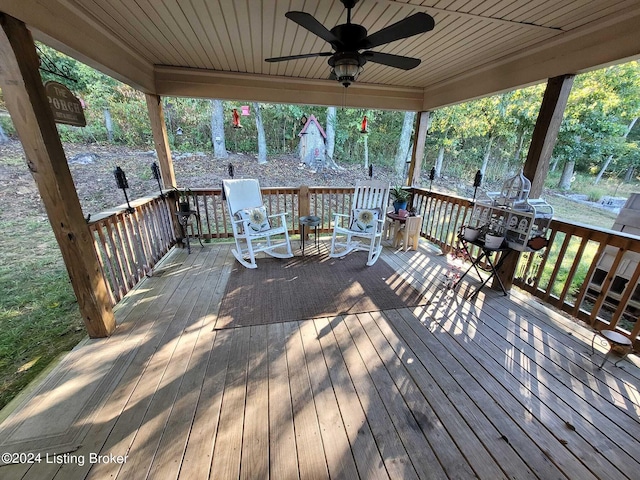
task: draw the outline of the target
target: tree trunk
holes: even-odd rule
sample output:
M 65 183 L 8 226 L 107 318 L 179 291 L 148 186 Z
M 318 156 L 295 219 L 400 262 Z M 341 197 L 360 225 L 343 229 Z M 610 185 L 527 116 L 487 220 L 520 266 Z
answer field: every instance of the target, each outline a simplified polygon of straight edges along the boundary
M 437 157 L 435 165 L 435 178 L 440 178 L 441 176 L 443 162 L 444 156 L 445 148 L 444 144 L 440 146 Z
M 112 120 L 111 116 L 110 111 L 108 108 L 104 108 L 103 111 L 107 133 L 107 137 L 109 142 L 113 142 L 113 131 Z
M 599 183 L 611 162 L 613 158 L 613 154 L 612 154 L 607 157 L 607 158 L 601 168 L 594 181 L 594 185 L 596 185 Z
M 394 163 L 396 176 L 400 178 L 404 178 L 404 173 L 406 165 L 406 158 L 410 151 L 412 131 L 416 112 L 407 111 L 405 114 L 402 129 L 398 146 L 395 157 Z
M 5 143 L 8 142 L 8 137 L 5 133 L 3 129 L 1 123 L 0 125 L 0 145 Z
M 335 134 L 336 112 L 336 106 L 327 107 L 327 112 L 326 137 L 326 156 L 327 156 L 333 159 L 335 146 Z
M 516 162 L 520 164 L 520 160 L 522 152 L 524 141 L 524 130 L 520 129 L 518 132 L 517 147 L 514 156 Z
M 368 135 L 364 133 L 364 167 L 367 171 L 369 167 L 368 148 Z
M 562 190 L 566 191 L 571 190 L 571 186 L 573 175 L 574 175 L 575 161 L 571 160 L 565 161 L 565 163 L 561 177 L 558 186 Z
M 606 160 L 594 181 L 594 185 L 597 185 L 600 181 L 606 170 L 611 162 L 613 158 L 613 153 Z M 622 138 L 626 139 L 630 132 L 633 128 L 639 117 L 635 117 L 630 123 L 627 128 Z
M 555 171 L 557 168 L 559 161 L 559 157 L 555 157 L 551 159 L 550 170 L 550 172 L 555 172 Z
M 629 166 L 626 171 L 624 179 L 625 184 L 626 183 L 630 183 L 632 180 L 634 175 L 635 169 L 633 166 Z
M 488 144 L 486 148 L 485 153 L 483 160 L 482 166 L 481 166 L 480 170 L 483 176 L 485 176 L 486 172 L 486 168 L 487 168 L 490 157 L 491 147 L 492 149 L 493 137 L 493 133 L 490 133 L 489 138 Z
M 225 141 L 224 124 L 224 113 L 222 100 L 215 99 L 210 101 L 212 109 L 211 118 L 211 138 L 214 154 L 214 158 L 225 159 L 229 157 L 226 147 Z
M 266 140 L 263 122 L 261 112 L 260 104 L 256 102 L 253 102 L 253 107 L 255 112 L 256 124 L 258 139 L 258 163 L 263 164 L 267 162 L 267 149 Z
M 338 165 L 335 161 L 333 157 L 335 149 L 335 136 L 336 114 L 336 107 L 327 107 L 327 116 L 325 150 L 325 166 L 334 170 L 344 170 L 344 168 Z

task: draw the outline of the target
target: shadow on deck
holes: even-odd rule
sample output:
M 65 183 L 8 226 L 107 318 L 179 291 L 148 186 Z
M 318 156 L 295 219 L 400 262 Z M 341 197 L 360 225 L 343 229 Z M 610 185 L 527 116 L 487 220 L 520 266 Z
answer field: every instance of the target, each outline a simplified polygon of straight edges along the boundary
M 638 360 L 634 355 L 615 368 L 610 362 L 598 371 L 603 349 L 590 358 L 591 331 L 543 307 L 526 295 L 515 291 L 507 297 L 486 288 L 472 301 L 463 301 L 462 294 L 479 283 L 469 275 L 456 294 L 442 285 L 452 265 L 423 244 L 418 252 L 399 252 L 387 247 L 381 258 L 432 301 L 428 306 L 220 330 L 214 330 L 217 313 L 234 260 L 228 244 L 194 248 L 191 255 L 176 249 L 115 308 L 119 327 L 111 338 L 82 341 L 0 427 L 0 452 L 14 452 L 17 464 L 0 466 L 1 479 L 158 478 L 252 478 L 538 478 L 635 479 L 640 466 L 640 405 Z M 37 451 L 41 456 L 17 455 Z

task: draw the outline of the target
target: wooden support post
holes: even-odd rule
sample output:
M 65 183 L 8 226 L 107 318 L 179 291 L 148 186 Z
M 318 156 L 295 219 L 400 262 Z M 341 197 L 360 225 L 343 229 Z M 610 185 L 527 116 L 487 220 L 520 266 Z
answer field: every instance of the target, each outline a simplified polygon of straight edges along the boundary
M 526 161 L 524 166 L 523 173 L 532 182 L 529 198 L 537 198 L 541 196 L 545 180 L 548 174 L 551 155 L 555 144 L 575 75 L 564 75 L 548 79 L 547 85 L 537 119 Z M 513 279 L 519 258 L 519 252 L 513 252 L 505 261 L 498 273 L 507 291 L 513 286 Z M 492 289 L 500 289 L 497 279 L 492 284 Z
M 548 174 L 551 155 L 556 141 L 575 75 L 564 75 L 548 79 L 547 85 L 537 119 L 523 172 L 531 182 L 530 198 L 537 198 L 541 196 L 545 180 Z
M 22 22 L 0 12 L 0 83 L 9 112 L 24 149 L 28 166 L 34 178 L 65 262 L 84 322 L 90 337 L 105 337 L 112 333 L 116 326 L 110 298 L 95 250 L 92 236 L 85 220 L 45 91 L 39 73 L 39 61 L 31 34 Z
M 172 188 L 176 186 L 175 176 L 168 139 L 166 125 L 160 96 L 151 94 L 145 94 L 146 101 L 153 135 L 161 173 L 165 188 Z
M 415 187 L 420 186 L 420 179 L 422 164 L 424 156 L 427 132 L 430 125 L 430 112 L 427 111 L 418 112 L 417 120 L 416 118 L 415 138 L 411 161 L 408 174 L 407 185 Z

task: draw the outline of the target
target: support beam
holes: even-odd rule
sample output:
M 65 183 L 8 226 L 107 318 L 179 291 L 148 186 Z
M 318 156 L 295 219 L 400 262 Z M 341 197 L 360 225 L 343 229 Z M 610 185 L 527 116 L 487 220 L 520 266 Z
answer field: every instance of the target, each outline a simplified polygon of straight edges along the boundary
M 575 76 L 570 74 L 549 79 L 547 85 L 537 119 L 526 161 L 524 166 L 523 173 L 532 182 L 529 198 L 537 198 L 541 196 L 545 180 L 548 174 L 551 155 L 554 147 Z M 507 291 L 511 288 L 520 255 L 516 251 L 504 262 L 498 274 Z M 497 279 L 492 283 L 492 288 L 499 289 Z
M 413 149 L 411 161 L 408 174 L 408 185 L 414 187 L 420 186 L 420 182 L 421 170 L 425 151 L 426 137 L 431 121 L 429 111 L 422 111 L 418 113 L 416 121 L 414 148 Z
M 177 96 L 231 100 L 241 99 L 269 103 L 275 103 L 334 106 L 369 109 L 385 109 L 407 111 L 416 111 L 423 110 L 424 97 L 422 88 L 393 86 L 355 82 L 347 89 L 334 80 L 315 80 L 258 74 L 226 72 L 192 68 L 159 66 L 154 67 L 156 89 L 154 93 L 165 96 Z
M 171 188 L 176 186 L 175 176 L 168 139 L 166 125 L 160 96 L 151 94 L 145 94 L 149 117 L 161 173 L 165 188 Z
M 112 333 L 116 326 L 109 295 L 94 248 L 93 238 L 85 220 L 45 91 L 38 70 L 39 64 L 32 36 L 23 23 L 5 14 L 0 15 L 0 83 L 9 112 L 26 154 L 27 163 L 36 183 L 62 254 L 89 336 L 94 337 L 105 337 Z
M 549 79 L 547 85 L 537 119 L 524 168 L 524 174 L 532 183 L 531 187 L 530 198 L 537 198 L 541 196 L 545 179 L 548 173 L 550 159 L 558 134 L 575 75 L 564 75 Z

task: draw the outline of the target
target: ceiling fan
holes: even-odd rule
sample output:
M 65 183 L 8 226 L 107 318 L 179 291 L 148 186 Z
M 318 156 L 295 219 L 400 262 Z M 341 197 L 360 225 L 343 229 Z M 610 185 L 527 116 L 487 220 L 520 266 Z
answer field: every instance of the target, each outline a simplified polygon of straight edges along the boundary
M 277 62 L 316 57 L 329 57 L 328 63 L 332 68 L 330 78 L 336 80 L 346 87 L 350 85 L 361 71 L 364 64 L 368 61 L 405 70 L 413 69 L 421 63 L 420 59 L 372 51 L 368 49 L 432 30 L 435 25 L 433 18 L 425 13 L 416 13 L 382 29 L 370 35 L 363 26 L 351 22 L 351 10 L 359 0 L 341 0 L 347 10 L 347 23 L 335 26 L 330 31 L 311 15 L 300 11 L 289 11 L 284 16 L 331 44 L 334 52 L 321 52 L 270 58 L 265 59 L 266 62 Z

